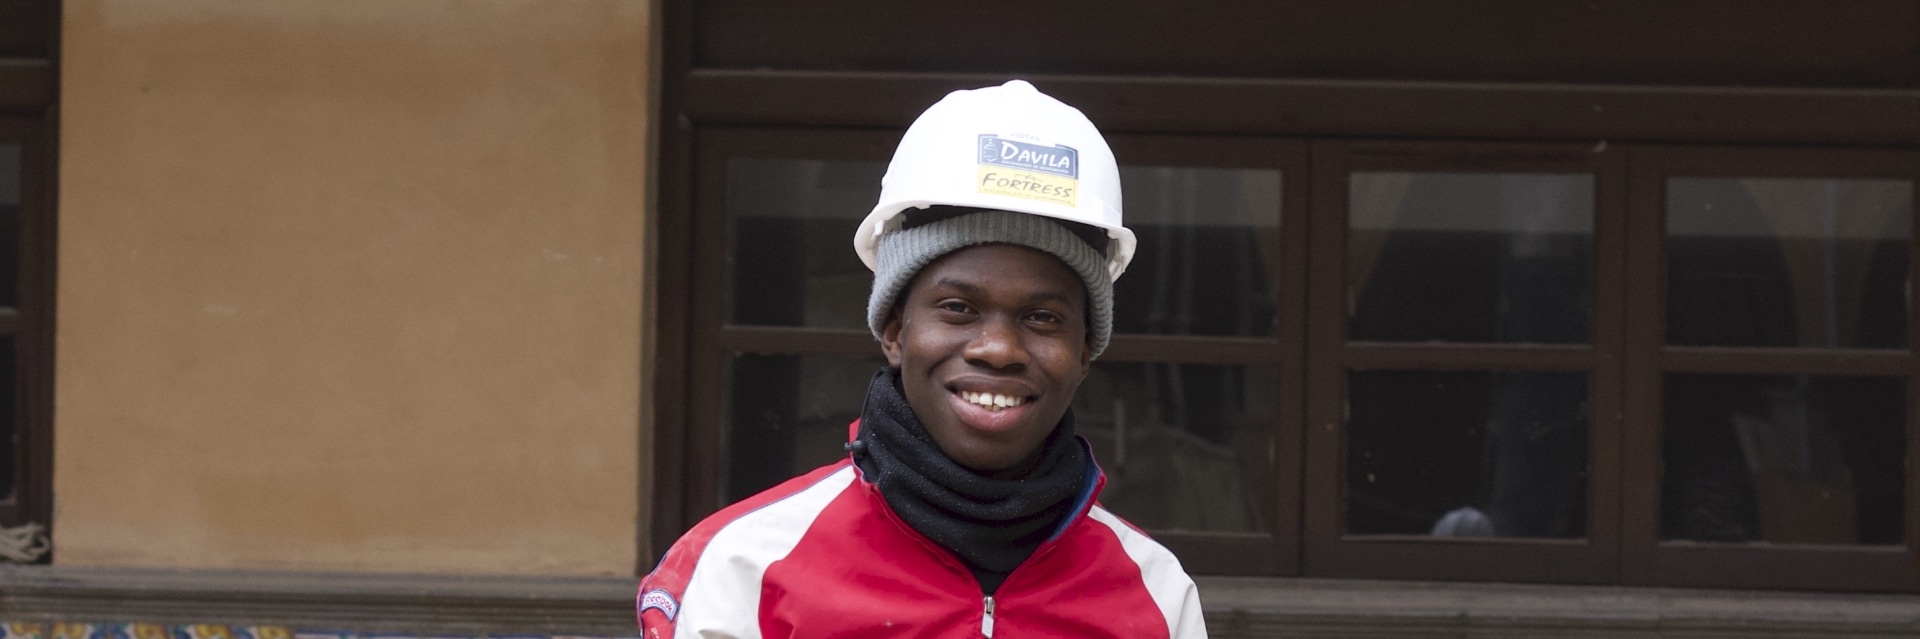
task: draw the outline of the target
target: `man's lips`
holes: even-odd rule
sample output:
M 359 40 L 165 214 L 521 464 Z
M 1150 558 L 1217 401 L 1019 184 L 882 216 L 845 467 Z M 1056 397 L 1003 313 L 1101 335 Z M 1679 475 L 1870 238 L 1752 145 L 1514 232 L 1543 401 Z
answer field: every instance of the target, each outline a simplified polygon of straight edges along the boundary
M 959 391 L 949 391 L 948 396 L 954 413 L 964 425 L 974 430 L 990 432 L 1006 432 L 1016 427 L 1032 407 L 1031 397 L 1021 395 L 1023 402 L 1017 405 L 989 407 L 970 401 Z
M 960 393 L 987 393 L 1031 400 L 1039 393 L 1029 384 L 1021 380 L 975 375 L 964 375 L 945 382 L 944 386 L 949 392 Z

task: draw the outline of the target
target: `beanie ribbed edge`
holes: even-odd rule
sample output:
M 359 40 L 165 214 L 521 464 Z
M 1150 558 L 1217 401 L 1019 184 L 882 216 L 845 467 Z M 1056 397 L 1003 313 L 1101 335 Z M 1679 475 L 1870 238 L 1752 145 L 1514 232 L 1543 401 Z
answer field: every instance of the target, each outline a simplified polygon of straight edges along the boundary
M 1059 223 L 1041 216 L 997 210 L 988 210 L 889 232 L 880 238 L 876 260 L 875 277 L 869 301 L 868 316 L 869 327 L 876 338 L 880 337 L 895 301 L 921 269 L 940 257 L 959 249 L 982 244 L 1003 243 L 1029 247 L 1055 256 L 1080 276 L 1087 291 L 1089 322 L 1089 346 L 1092 357 L 1098 357 L 1108 344 L 1112 325 L 1112 279 L 1107 268 L 1107 258 Z

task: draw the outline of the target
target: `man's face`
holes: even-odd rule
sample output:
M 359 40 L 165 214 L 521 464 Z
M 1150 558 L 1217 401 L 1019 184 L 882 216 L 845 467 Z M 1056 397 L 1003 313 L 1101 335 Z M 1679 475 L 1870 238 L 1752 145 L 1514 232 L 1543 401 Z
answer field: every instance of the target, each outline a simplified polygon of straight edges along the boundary
M 1017 245 L 987 244 L 949 252 L 920 271 L 882 333 L 882 346 L 891 366 L 899 368 L 907 402 L 940 448 L 959 464 L 980 472 L 1017 475 L 1030 468 L 1042 443 L 1063 416 L 1089 368 L 1085 290 L 1080 278 L 1055 256 Z

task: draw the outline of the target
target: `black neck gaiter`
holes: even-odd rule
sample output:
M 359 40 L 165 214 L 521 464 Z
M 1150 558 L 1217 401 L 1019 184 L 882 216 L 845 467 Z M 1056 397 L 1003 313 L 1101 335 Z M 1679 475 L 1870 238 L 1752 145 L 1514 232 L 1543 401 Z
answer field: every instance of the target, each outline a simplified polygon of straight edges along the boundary
M 1026 476 L 1013 479 L 988 478 L 959 465 L 938 448 L 904 398 L 896 370 L 888 368 L 875 375 L 870 384 L 857 441 L 850 445 L 856 465 L 877 487 L 890 507 L 911 527 L 956 554 L 979 579 L 984 591 L 991 594 L 1005 577 L 1047 539 L 1069 513 L 1088 473 L 1088 454 L 1075 435 L 1071 410 L 1042 444 L 1039 461 Z

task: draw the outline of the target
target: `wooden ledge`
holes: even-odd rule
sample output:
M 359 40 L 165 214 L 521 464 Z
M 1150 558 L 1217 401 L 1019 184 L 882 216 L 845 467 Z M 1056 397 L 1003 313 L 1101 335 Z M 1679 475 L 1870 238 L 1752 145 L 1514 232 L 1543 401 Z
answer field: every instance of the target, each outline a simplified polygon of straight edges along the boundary
M 1212 638 L 1333 637 L 1909 637 L 1920 636 L 1920 596 L 1308 579 L 1205 577 L 1197 579 Z M 523 634 L 633 637 L 633 578 L 475 576 L 100 568 L 49 566 L 0 566 L 0 621 L 35 621 L 266 624 L 372 633 L 385 632 L 423 636 Z
M 1026 77 L 1049 93 L 1083 110 L 1108 133 L 1130 131 L 1318 137 L 1331 136 L 1577 140 L 1896 146 L 1920 143 L 1920 90 L 1765 87 L 1601 85 L 1523 83 L 1033 75 Z M 844 126 L 904 128 L 912 116 L 951 90 L 1002 83 L 1007 75 L 697 69 L 678 79 L 683 100 L 663 122 L 785 126 Z
M 1524 637 L 1563 636 L 1630 637 L 1920 637 L 1920 597 L 1900 595 L 1759 592 L 1611 587 L 1369 581 L 1353 580 L 1205 577 L 1198 579 L 1211 637 Z
M 0 112 L 42 113 L 56 100 L 55 69 L 50 61 L 43 59 L 0 57 Z
M 592 578 L 493 576 L 403 575 L 205 570 L 172 570 L 43 566 L 0 566 L 0 616 L 7 621 L 36 621 L 270 624 L 296 628 L 394 632 L 423 635 L 552 634 L 615 636 L 636 636 L 632 603 L 637 581 L 633 578 Z

